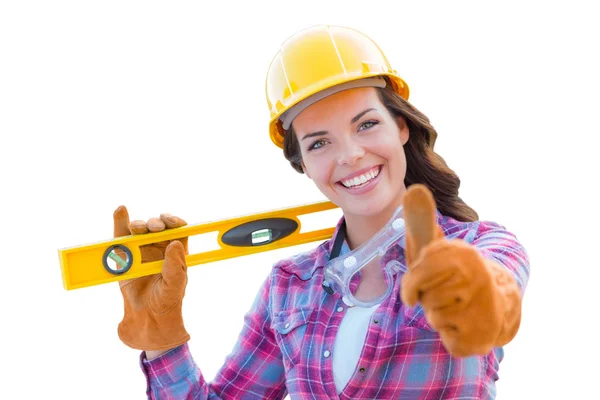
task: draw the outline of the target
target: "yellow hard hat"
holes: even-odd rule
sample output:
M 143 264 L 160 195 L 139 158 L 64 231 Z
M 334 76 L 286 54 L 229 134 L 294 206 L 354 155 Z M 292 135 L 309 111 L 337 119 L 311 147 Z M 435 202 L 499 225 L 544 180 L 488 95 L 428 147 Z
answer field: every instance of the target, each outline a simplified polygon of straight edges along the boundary
M 395 92 L 407 100 L 409 95 L 409 87 L 391 67 L 386 57 L 378 45 L 365 35 L 353 29 L 342 27 L 321 25 L 302 30 L 285 41 L 269 66 L 266 82 L 266 94 L 270 115 L 269 131 L 271 140 L 282 149 L 285 130 L 281 118 L 284 114 L 297 104 L 320 92 L 338 85 L 363 79 L 384 76 L 389 78 Z M 371 80 L 365 80 L 369 86 L 380 86 Z M 366 86 L 355 81 L 350 87 Z

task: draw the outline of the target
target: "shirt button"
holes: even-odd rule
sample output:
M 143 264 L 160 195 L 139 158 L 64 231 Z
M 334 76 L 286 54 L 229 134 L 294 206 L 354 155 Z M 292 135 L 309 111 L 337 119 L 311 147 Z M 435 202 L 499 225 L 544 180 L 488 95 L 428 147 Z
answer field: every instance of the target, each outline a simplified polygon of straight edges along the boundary
M 340 312 L 344 311 L 344 308 L 341 306 L 337 308 L 337 311 Z
M 374 324 L 378 324 L 379 322 L 379 320 L 378 319 L 374 319 L 373 322 Z
M 363 367 L 362 367 L 358 370 L 362 373 L 363 373 L 367 370 Z
M 325 358 L 328 358 L 330 356 L 331 352 L 328 350 L 326 350 L 323 354 Z
M 290 324 L 288 323 L 286 323 L 284 328 L 286 329 L 289 328 Z

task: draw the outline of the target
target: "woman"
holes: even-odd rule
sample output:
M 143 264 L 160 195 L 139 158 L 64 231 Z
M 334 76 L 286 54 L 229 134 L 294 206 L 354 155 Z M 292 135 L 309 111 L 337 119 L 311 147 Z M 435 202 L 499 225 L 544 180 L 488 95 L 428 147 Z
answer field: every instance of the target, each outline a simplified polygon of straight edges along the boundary
M 512 340 L 519 327 L 522 295 L 529 275 L 528 255 L 514 236 L 497 223 L 477 221 L 477 214 L 458 197 L 459 179 L 433 150 L 437 134 L 426 117 L 406 101 L 409 87 L 390 67 L 379 47 L 363 34 L 347 28 L 320 26 L 301 31 L 286 41 L 272 62 L 267 75 L 267 98 L 271 112 L 270 135 L 296 170 L 309 176 L 325 196 L 341 208 L 344 214 L 332 239 L 305 253 L 278 262 L 267 277 L 247 315 L 239 341 L 212 383 L 207 383 L 190 355 L 180 309 L 187 281 L 185 259 L 187 240 L 149 246 L 142 251 L 145 260 L 165 259 L 162 274 L 121 282 L 126 314 L 118 329 L 122 342 L 142 351 L 141 365 L 148 378 L 148 397 L 159 399 L 202 399 L 283 398 L 288 394 L 294 399 L 427 399 L 494 398 L 499 363 L 503 356 L 502 346 Z M 384 255 L 369 262 L 351 282 L 351 294 L 369 307 L 353 307 L 351 302 L 324 284 L 324 270 L 328 260 L 342 257 L 368 241 L 388 223 L 402 205 L 407 232 Z M 185 225 L 182 219 L 168 215 L 147 221 L 130 221 L 125 206 L 115 212 L 115 235 L 139 234 Z M 384 267 L 391 261 L 405 268 L 388 276 Z

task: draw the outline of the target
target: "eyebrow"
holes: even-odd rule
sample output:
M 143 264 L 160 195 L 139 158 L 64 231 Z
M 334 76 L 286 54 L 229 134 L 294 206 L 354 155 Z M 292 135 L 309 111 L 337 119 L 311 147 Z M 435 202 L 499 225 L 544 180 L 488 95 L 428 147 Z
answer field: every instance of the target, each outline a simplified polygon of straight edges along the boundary
M 325 131 L 318 131 L 316 132 L 310 133 L 303 136 L 301 140 L 304 140 L 312 137 L 325 135 L 329 132 Z M 375 108 L 370 108 L 361 112 L 351 119 L 351 123 L 355 123 L 356 122 L 363 116 L 367 113 L 371 111 L 375 110 Z
M 301 140 L 303 141 L 304 140 L 312 137 L 325 135 L 326 134 L 329 132 L 325 131 L 318 131 L 316 132 L 310 133 L 303 136 Z
M 355 123 L 356 122 L 364 115 L 368 112 L 371 111 L 375 110 L 374 108 L 370 108 L 361 112 L 354 117 L 352 118 L 351 123 Z

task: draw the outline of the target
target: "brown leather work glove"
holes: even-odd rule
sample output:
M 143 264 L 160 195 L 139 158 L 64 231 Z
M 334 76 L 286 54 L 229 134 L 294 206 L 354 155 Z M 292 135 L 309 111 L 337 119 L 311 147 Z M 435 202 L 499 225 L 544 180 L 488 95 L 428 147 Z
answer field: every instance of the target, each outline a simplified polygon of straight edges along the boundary
M 167 350 L 178 346 L 188 341 L 190 337 L 184 326 L 182 315 L 182 303 L 187 283 L 187 267 L 185 261 L 188 238 L 166 241 L 140 247 L 143 262 L 165 260 L 161 273 L 128 280 L 119 281 L 120 287 L 124 300 L 124 317 L 118 327 L 118 334 L 122 342 L 132 348 L 140 350 Z M 114 213 L 114 237 L 160 231 L 187 225 L 184 220 L 164 213 L 158 218 L 151 218 L 148 222 L 140 221 L 129 222 L 129 216 L 125 206 L 120 206 Z
M 452 356 L 461 357 L 487 354 L 494 348 L 507 344 L 517 333 L 521 317 L 521 296 L 518 284 L 508 270 L 493 260 L 484 259 L 475 247 L 460 239 L 447 240 L 437 222 L 435 200 L 427 187 L 420 184 L 410 185 L 403 199 L 406 227 L 406 258 L 408 269 L 402 279 L 401 300 L 411 308 L 418 302 L 422 305 L 428 323 L 438 332 L 445 347 Z

